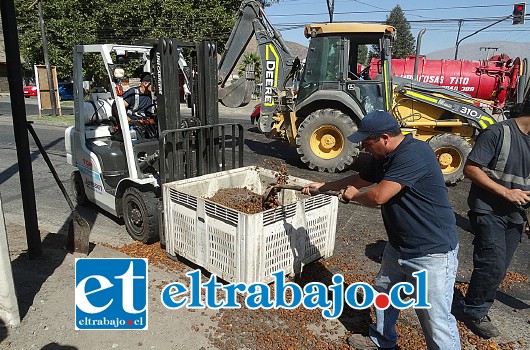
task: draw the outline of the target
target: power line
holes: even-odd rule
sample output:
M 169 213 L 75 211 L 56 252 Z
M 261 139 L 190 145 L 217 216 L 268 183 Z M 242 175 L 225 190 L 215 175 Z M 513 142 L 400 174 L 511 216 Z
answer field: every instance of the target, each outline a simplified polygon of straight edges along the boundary
M 357 0 L 354 0 L 355 2 L 371 7 L 382 10 L 384 10 L 389 11 L 383 8 L 378 7 L 374 5 L 365 3 Z
M 445 7 L 433 8 L 407 9 L 402 9 L 403 12 L 428 11 L 450 10 L 465 9 L 487 8 L 498 7 L 508 7 L 505 3 L 504 5 L 488 5 L 466 6 Z M 374 6 L 373 7 L 379 10 L 359 11 L 353 11 L 335 12 L 335 14 L 362 14 L 385 13 L 389 13 L 392 11 Z M 321 12 L 317 13 L 296 13 L 297 16 L 318 16 L 327 15 L 328 13 Z M 268 14 L 267 17 L 292 17 L 294 14 Z M 360 3 L 362 2 L 356 1 Z
M 408 21 L 412 26 L 418 24 L 424 24 L 426 23 L 430 25 L 435 24 L 448 25 L 457 23 L 462 20 L 467 23 L 477 24 L 495 22 L 493 21 L 501 19 L 504 17 L 485 17 L 483 18 L 465 18 L 461 19 L 457 18 L 450 19 L 428 20 L 416 20 Z M 274 26 L 278 29 L 282 30 L 282 27 L 305 26 L 306 22 L 286 22 L 282 23 L 274 23 Z M 381 23 L 381 21 L 363 21 L 363 23 Z M 335 23 L 349 23 L 344 21 L 335 21 Z

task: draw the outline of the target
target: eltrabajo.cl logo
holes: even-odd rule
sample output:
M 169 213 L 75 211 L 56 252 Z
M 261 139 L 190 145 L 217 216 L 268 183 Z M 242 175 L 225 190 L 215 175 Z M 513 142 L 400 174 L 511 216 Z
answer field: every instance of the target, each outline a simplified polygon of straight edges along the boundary
M 148 326 L 148 305 L 147 292 L 148 288 L 147 269 L 148 264 L 147 259 L 128 258 L 124 259 L 100 259 L 84 258 L 75 260 L 75 330 L 146 330 Z

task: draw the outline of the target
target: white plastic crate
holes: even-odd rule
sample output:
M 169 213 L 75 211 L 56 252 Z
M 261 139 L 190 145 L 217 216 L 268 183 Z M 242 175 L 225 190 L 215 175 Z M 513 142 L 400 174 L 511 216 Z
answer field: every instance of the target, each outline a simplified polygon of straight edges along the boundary
M 167 254 L 174 257 L 181 256 L 202 267 L 229 282 L 243 282 L 247 283 L 260 282 L 269 283 L 273 281 L 271 274 L 282 269 L 288 274 L 301 272 L 303 265 L 322 257 L 326 258 L 332 256 L 334 250 L 338 202 L 336 197 L 321 195 L 308 197 L 294 190 L 284 190 L 280 192 L 280 199 L 283 205 L 277 208 L 254 214 L 243 213 L 223 206 L 206 199 L 214 196 L 220 188 L 247 188 L 257 193 L 264 193 L 269 183 L 274 183 L 274 171 L 253 167 L 246 167 L 168 183 L 163 186 L 163 197 L 166 245 Z M 310 181 L 289 176 L 289 184 L 302 185 Z

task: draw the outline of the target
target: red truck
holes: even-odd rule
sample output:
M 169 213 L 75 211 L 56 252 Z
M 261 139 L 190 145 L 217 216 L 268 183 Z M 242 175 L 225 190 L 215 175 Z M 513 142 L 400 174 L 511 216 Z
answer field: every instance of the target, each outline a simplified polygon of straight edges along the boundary
M 518 81 L 522 64 L 520 58 L 511 59 L 505 53 L 491 57 L 489 60 L 431 60 L 423 56 L 418 56 L 418 81 L 435 85 L 467 93 L 473 97 L 494 102 L 497 107 L 502 108 L 516 102 Z M 413 55 L 403 59 L 391 59 L 392 75 L 406 78 L 413 79 L 415 60 Z M 379 59 L 373 58 L 370 64 L 369 75 L 372 79 L 379 73 Z

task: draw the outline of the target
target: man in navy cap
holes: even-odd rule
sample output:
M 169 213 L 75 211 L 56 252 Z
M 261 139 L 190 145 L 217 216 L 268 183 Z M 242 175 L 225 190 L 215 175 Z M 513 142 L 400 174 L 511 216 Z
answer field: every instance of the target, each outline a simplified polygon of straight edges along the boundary
M 403 135 L 395 118 L 385 111 L 375 111 L 366 115 L 360 123 L 358 131 L 347 138 L 352 142 L 358 143 L 373 156 L 370 161 L 359 173 L 333 182 L 323 183 L 313 183 L 305 186 L 303 193 L 309 194 L 309 187 L 325 190 L 340 190 L 343 198 L 368 206 L 380 206 L 383 220 L 388 236 L 388 242 L 384 251 L 380 270 L 375 279 L 375 289 L 380 293 L 388 293 L 393 286 L 401 282 L 415 283 L 414 273 L 425 270 L 427 275 L 427 297 L 430 308 L 416 310 L 429 349 L 460 349 L 460 341 L 456 321 L 451 312 L 451 308 L 457 265 L 458 240 L 455 217 L 449 202 L 448 193 L 439 164 L 433 151 L 425 142 L 414 139 L 411 134 Z M 348 338 L 348 343 L 358 349 L 393 349 L 397 340 L 395 326 L 400 310 L 391 306 L 384 310 L 376 308 L 376 324 L 370 325 L 368 338 L 356 333 Z M 378 184 L 364 191 L 358 191 L 373 184 Z

